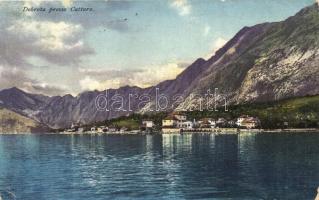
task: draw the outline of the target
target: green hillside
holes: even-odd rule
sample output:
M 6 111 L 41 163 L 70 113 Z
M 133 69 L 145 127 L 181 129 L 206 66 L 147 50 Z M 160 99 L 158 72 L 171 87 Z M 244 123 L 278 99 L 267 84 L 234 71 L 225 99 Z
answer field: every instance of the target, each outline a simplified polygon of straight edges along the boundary
M 187 116 L 188 120 L 199 119 L 207 117 L 217 119 L 221 117 L 231 120 L 243 115 L 248 115 L 258 117 L 261 121 L 261 127 L 266 129 L 283 128 L 319 128 L 319 95 L 315 96 L 311 96 L 282 100 L 274 102 L 249 104 L 237 105 L 228 107 L 228 111 L 224 111 L 224 108 L 219 108 L 218 111 L 198 111 L 184 112 Z M 132 130 L 138 128 L 143 119 L 149 119 L 154 121 L 156 125 L 160 128 L 162 119 L 163 119 L 169 114 L 165 112 L 157 112 L 146 115 L 134 114 L 127 116 L 87 125 L 87 127 L 104 125 L 120 127 L 126 127 Z M 283 124 L 288 121 L 288 126 Z
M 186 113 L 189 119 L 198 119 L 204 117 L 211 117 L 215 118 L 222 117 L 229 119 L 234 119 L 241 115 L 245 114 L 258 117 L 261 121 L 262 128 L 281 128 L 285 127 L 292 128 L 302 128 L 319 127 L 319 95 L 315 96 L 312 96 L 297 98 L 288 99 L 274 102 L 254 104 L 246 104 L 242 105 L 230 106 L 226 112 L 221 108 L 217 111 L 195 111 Z M 284 122 L 288 122 L 288 126 L 284 126 Z

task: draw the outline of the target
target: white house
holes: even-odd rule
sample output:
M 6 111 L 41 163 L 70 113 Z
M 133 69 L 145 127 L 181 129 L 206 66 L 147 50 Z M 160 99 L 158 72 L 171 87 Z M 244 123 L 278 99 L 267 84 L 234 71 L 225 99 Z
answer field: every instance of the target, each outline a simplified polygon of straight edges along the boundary
M 97 132 L 100 133 L 107 132 L 108 131 L 108 127 L 102 126 L 101 126 L 97 128 Z
M 260 125 L 260 121 L 259 119 L 255 117 L 251 117 L 247 115 L 242 115 L 244 116 L 240 116 L 237 120 L 236 125 L 240 127 L 244 127 L 249 129 L 254 128 L 255 128 Z
M 246 119 L 250 117 L 247 115 L 241 115 L 241 116 L 237 118 L 236 126 L 237 125 L 238 126 L 242 126 L 242 122 Z
M 179 128 L 188 129 L 192 129 L 193 127 L 193 122 L 189 121 L 180 121 L 182 122 L 178 122 L 177 127 Z
M 170 116 L 166 117 L 166 118 L 162 120 L 162 126 L 164 127 L 168 127 L 172 128 L 177 126 L 178 120 L 179 119 L 175 118 L 175 116 Z
M 153 128 L 154 126 L 154 122 L 150 120 L 143 120 L 142 122 L 142 126 L 144 126 L 146 128 Z
M 180 114 L 173 114 L 176 119 L 180 121 L 186 121 L 187 119 L 188 118 L 184 115 Z
M 227 120 L 224 118 L 218 118 L 218 120 L 216 122 L 216 126 L 221 127 L 225 126 L 227 124 Z
M 198 122 L 200 127 L 203 128 L 215 128 L 216 125 L 216 121 L 214 119 L 210 118 L 202 118 L 204 119 L 200 119 Z
M 185 121 L 186 123 L 187 118 L 186 116 L 178 113 L 175 113 L 171 114 L 163 120 L 162 121 L 162 126 L 167 128 L 176 128 L 184 125 L 183 124 Z M 189 125 L 191 123 L 193 123 L 191 122 L 189 123 L 187 124 Z
M 247 119 L 246 118 L 243 122 L 242 120 L 242 126 L 248 129 L 256 128 L 256 127 L 260 125 L 260 122 L 258 118 L 251 117 Z
M 108 128 L 109 133 L 110 132 L 115 132 L 119 130 L 115 127 L 113 126 L 112 126 Z

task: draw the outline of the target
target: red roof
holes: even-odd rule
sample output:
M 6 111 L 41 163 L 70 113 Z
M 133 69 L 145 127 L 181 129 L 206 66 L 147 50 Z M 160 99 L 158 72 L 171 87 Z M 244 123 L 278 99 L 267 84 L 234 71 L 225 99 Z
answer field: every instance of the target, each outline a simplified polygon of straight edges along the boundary
M 179 120 L 174 116 L 170 115 L 165 118 L 163 119 L 166 120 Z

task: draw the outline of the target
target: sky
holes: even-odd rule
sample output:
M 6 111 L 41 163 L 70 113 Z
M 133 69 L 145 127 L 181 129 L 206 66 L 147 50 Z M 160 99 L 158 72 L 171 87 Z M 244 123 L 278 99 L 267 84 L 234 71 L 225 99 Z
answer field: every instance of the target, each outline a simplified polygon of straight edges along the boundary
M 124 0 L 114 1 L 110 0 L 90 1 L 65 0 L 53 1 L 8 1 L 0 0 L 0 90 L 12 87 L 18 87 L 28 92 L 44 94 L 48 96 L 70 94 L 75 95 L 88 90 L 101 90 L 129 85 L 131 86 L 148 87 L 168 79 L 173 79 L 189 65 L 198 58 L 208 59 L 243 27 L 265 22 L 281 21 L 293 15 L 302 8 L 313 4 L 315 0 L 167 0 Z M 29 8 L 45 8 L 46 12 L 23 12 L 24 7 Z M 92 8 L 92 11 L 83 12 L 70 12 L 72 7 L 79 8 Z M 67 8 L 65 12 L 48 12 L 49 8 Z

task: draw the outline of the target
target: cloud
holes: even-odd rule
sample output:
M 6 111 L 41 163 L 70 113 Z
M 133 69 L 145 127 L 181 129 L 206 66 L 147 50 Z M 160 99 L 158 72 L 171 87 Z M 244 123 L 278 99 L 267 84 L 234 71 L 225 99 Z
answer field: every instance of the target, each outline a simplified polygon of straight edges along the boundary
M 26 1 L 0 2 L 0 11 L 2 20 L 0 24 L 0 54 L 6 56 L 6 60 L 16 66 L 23 65 L 28 65 L 24 57 L 33 55 L 42 57 L 50 62 L 61 64 L 68 64 L 80 62 L 80 57 L 94 52 L 85 39 L 85 35 L 88 29 L 99 28 L 114 30 L 121 32 L 126 32 L 130 30 L 124 11 L 123 15 L 116 17 L 112 15 L 117 11 L 126 10 L 130 8 L 133 2 L 124 0 L 118 1 L 111 0 L 105 1 L 84 1 L 62 0 L 57 1 L 49 0 L 24 0 Z M 79 12 L 81 13 L 67 12 L 61 13 L 59 12 L 47 14 L 47 12 L 21 12 L 21 7 L 42 7 L 46 8 L 53 7 L 62 7 L 62 3 L 78 7 L 90 7 L 94 9 L 94 12 L 87 13 Z
M 212 50 L 205 56 L 204 57 L 206 60 L 213 56 L 216 52 L 217 51 L 225 45 L 228 41 L 228 40 L 222 37 L 219 37 L 215 40 L 214 41 L 210 48 Z
M 130 73 L 136 73 L 144 71 L 140 69 L 126 70 L 113 70 L 97 69 L 83 68 L 79 68 L 79 72 L 86 75 L 90 76 L 99 77 L 100 79 L 104 79 L 104 78 L 109 76 L 115 78 L 119 77 L 123 77 L 123 75 Z
M 181 16 L 185 16 L 190 14 L 192 9 L 192 7 L 190 3 L 186 0 L 173 0 L 170 5 L 173 8 L 179 12 L 177 13 Z
M 65 87 L 58 86 L 54 86 L 47 83 L 39 82 L 25 82 L 23 86 L 21 87 L 20 88 L 28 92 L 36 94 L 42 94 L 50 96 L 66 95 L 65 94 L 69 92 L 68 91 Z
M 23 1 L 7 2 L 0 2 L 0 14 L 2 19 L 0 25 L 0 54 L 6 56 L 6 60 L 17 66 L 29 64 L 25 61 L 25 57 L 34 54 L 54 63 L 61 64 L 69 64 L 79 62 L 82 55 L 92 54 L 94 51 L 87 43 L 84 38 L 88 29 L 100 27 L 104 29 L 115 30 L 119 32 L 126 32 L 130 30 L 125 14 L 116 18 L 113 14 L 117 11 L 126 10 L 130 8 L 133 3 L 130 1 L 115 1 L 111 0 L 107 1 L 78 1 L 66 0 L 62 1 L 28 0 Z M 53 7 L 62 7 L 62 3 L 67 4 L 71 4 L 76 7 L 92 7 L 95 11 L 89 13 L 59 12 L 47 14 L 47 12 L 21 12 L 21 7 L 42 7 L 46 8 Z M 61 46 L 60 51 L 56 51 L 55 47 Z M 44 48 L 46 44 L 50 48 Z M 57 45 L 53 44 L 57 41 Z M 40 46 L 42 48 L 36 49 Z
M 90 76 L 86 76 L 85 78 L 79 81 L 80 85 L 82 90 L 95 90 L 95 89 L 99 90 L 103 90 L 103 85 L 98 81 L 94 79 Z
M 33 80 L 27 77 L 27 76 L 24 71 L 16 67 L 12 67 L 9 69 L 1 65 L 0 66 L 0 89 L 3 89 L 8 88 L 13 86 L 17 86 L 18 87 L 23 86 L 25 82 L 32 82 Z
M 25 14 L 19 10 L 22 6 L 39 6 L 43 4 L 43 1 L 22 1 L 18 2 L 0 2 L 0 13 L 2 20 L 0 24 L 0 89 L 10 88 L 14 86 L 33 93 L 40 93 L 50 95 L 59 95 L 67 93 L 66 87 L 45 82 L 35 79 L 30 75 L 35 73 L 35 69 L 37 63 L 30 62 L 33 58 L 47 61 L 46 65 L 59 65 L 68 66 L 72 64 L 79 64 L 84 56 L 94 53 L 93 49 L 91 49 L 84 39 L 85 37 L 85 30 L 81 24 L 66 22 L 62 20 L 56 21 L 52 21 L 38 18 L 34 15 L 25 16 Z
M 29 57 L 39 57 L 54 64 L 63 65 L 75 64 L 81 61 L 82 56 L 88 55 L 94 52 L 85 40 L 85 30 L 82 25 L 78 23 L 66 22 L 62 20 L 56 21 L 52 21 L 45 18 L 41 19 L 37 15 L 37 13 L 31 16 L 25 16 L 25 13 L 34 13 L 32 12 L 21 12 L 20 8 L 24 6 L 33 6 L 38 7 L 45 3 L 52 3 L 40 0 L 41 1 L 4 2 L 0 4 L 0 10 L 2 21 L 0 24 L 0 63 L 6 66 L 25 67 L 33 66 L 27 61 Z
M 167 80 L 173 79 L 185 69 L 184 64 L 181 65 L 177 63 L 169 63 L 164 65 L 158 66 L 151 66 L 147 67 L 144 71 L 136 73 L 134 76 L 130 81 L 141 87 L 147 87 L 155 85 L 162 81 Z
M 54 66 L 57 65 L 64 66 L 77 65 L 81 63 L 84 57 L 94 54 L 94 49 L 91 48 L 85 38 L 88 30 L 100 27 L 120 32 L 127 32 L 129 29 L 125 14 L 127 12 L 121 12 L 120 16 L 114 16 L 119 14 L 115 11 L 127 11 L 134 2 L 124 0 L 118 1 L 109 0 L 107 1 L 84 1 L 62 0 L 57 1 L 51 0 L 30 0 L 9 2 L 0 0 L 0 14 L 1 18 L 0 27 L 0 64 L 1 68 L 0 83 L 0 89 L 11 87 L 15 86 L 34 93 L 43 93 L 51 95 L 61 94 L 66 92 L 66 88 L 34 79 L 31 75 L 36 72 L 37 63 L 33 60 L 47 61 L 40 65 Z M 75 14 L 71 12 L 46 14 L 46 12 L 21 12 L 21 8 L 25 7 L 53 7 L 72 6 L 80 7 L 92 7 L 95 12 L 89 13 L 80 12 Z M 62 73 L 65 70 L 61 68 Z
M 188 67 L 189 65 L 190 67 L 190 63 L 188 62 L 179 62 L 177 65 L 179 68 L 184 69 Z
M 165 80 L 177 78 L 175 77 L 182 72 L 186 66 L 185 62 L 180 64 L 174 63 L 164 64 L 166 65 L 156 66 L 149 66 L 145 69 L 129 70 L 111 70 L 89 69 L 79 69 L 79 72 L 85 77 L 79 81 L 82 90 L 92 90 L 96 89 L 99 90 L 103 90 L 111 88 L 115 89 L 126 85 L 137 86 L 143 88 L 153 86 Z
M 49 15 L 45 12 L 38 12 L 32 15 L 33 18 L 37 20 L 45 20 L 49 21 L 56 22 L 62 21 L 70 23 L 81 24 L 85 29 L 90 28 L 95 28 L 99 27 L 105 29 L 117 31 L 123 33 L 127 32 L 131 30 L 129 26 L 128 10 L 131 8 L 135 1 L 123 0 L 119 1 L 115 0 L 101 1 L 72 1 L 68 0 L 60 1 L 43 1 L 38 5 L 45 8 L 54 7 L 59 7 L 63 6 L 70 7 L 72 4 L 72 7 L 92 8 L 94 12 L 54 12 L 49 14 Z M 127 11 L 120 14 L 116 11 Z M 28 12 L 25 13 L 28 14 Z
M 52 96 L 65 94 L 67 92 L 66 88 L 60 86 L 56 86 L 50 85 L 46 83 L 38 81 L 29 77 L 28 76 L 24 71 L 17 67 L 13 67 L 9 68 L 0 65 L 0 90 L 12 87 L 17 87 L 27 92 L 47 95 Z
M 228 40 L 224 39 L 226 38 L 219 37 L 218 39 L 217 37 L 217 41 L 216 39 L 213 45 L 213 51 L 214 53 L 221 48 L 226 44 Z
M 78 63 L 83 55 L 92 54 L 93 50 L 89 46 L 85 44 L 82 38 L 84 33 L 81 25 L 62 22 L 41 21 L 21 20 L 17 20 L 10 26 L 6 29 L 11 38 L 9 42 L 17 43 L 20 45 L 14 48 L 16 52 L 19 48 L 22 52 L 18 54 L 28 56 L 37 56 L 41 57 L 50 62 L 63 65 L 70 64 Z
M 16 0 L 17 2 L 20 1 L 24 3 L 24 5 L 28 6 L 30 5 L 39 6 L 41 3 L 46 2 L 51 2 L 49 1 L 54 2 L 58 0 Z M 59 0 L 63 5 L 68 6 L 66 5 L 70 6 L 72 4 L 73 0 Z
M 73 1 L 74 0 L 62 0 L 62 4 L 66 7 L 70 7 L 72 5 Z

